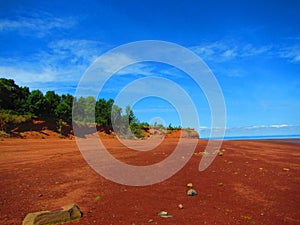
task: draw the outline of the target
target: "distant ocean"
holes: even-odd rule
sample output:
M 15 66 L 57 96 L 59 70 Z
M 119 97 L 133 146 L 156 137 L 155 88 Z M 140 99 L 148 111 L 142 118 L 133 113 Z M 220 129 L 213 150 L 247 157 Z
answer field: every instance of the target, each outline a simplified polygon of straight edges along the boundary
M 270 136 L 226 136 L 222 139 L 225 140 L 263 140 L 267 139 L 265 140 L 288 139 L 300 139 L 300 135 L 274 135 Z M 222 140 L 219 138 L 211 138 L 211 140 Z M 202 138 L 201 139 L 207 140 L 210 138 Z

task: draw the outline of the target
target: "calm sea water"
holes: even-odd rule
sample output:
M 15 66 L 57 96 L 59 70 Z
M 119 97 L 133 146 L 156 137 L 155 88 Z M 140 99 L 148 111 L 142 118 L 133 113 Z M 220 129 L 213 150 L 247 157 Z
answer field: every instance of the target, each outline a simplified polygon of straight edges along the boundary
M 299 139 L 300 137 L 300 135 L 274 135 L 272 136 L 228 136 L 223 138 L 223 140 L 255 140 L 272 139 Z M 220 138 L 211 138 L 211 140 L 220 140 Z M 209 138 L 200 138 L 206 140 Z

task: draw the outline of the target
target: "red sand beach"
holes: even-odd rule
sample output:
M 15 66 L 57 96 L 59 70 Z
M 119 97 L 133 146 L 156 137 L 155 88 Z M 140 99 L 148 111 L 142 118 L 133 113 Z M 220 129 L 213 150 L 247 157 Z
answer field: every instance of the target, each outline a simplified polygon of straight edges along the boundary
M 197 171 L 207 141 L 200 140 L 193 156 L 183 169 L 166 181 L 149 186 L 139 187 L 124 186 L 110 181 L 97 174 L 84 160 L 74 140 L 68 140 L 53 138 L 47 139 L 5 139 L 0 142 L 0 224 L 20 224 L 27 213 L 45 210 L 54 210 L 69 203 L 77 203 L 83 212 L 83 217 L 67 224 L 109 224 L 118 225 L 165 224 L 190 225 L 205 224 L 300 224 L 300 145 L 276 141 L 224 141 L 222 147 L 224 155 L 216 158 L 209 168 L 202 172 Z M 106 146 L 110 149 L 117 158 L 130 164 L 142 165 L 160 161 L 173 151 L 177 143 L 177 138 L 167 138 L 158 148 L 150 152 L 135 152 L 124 147 L 115 139 L 102 139 Z M 191 182 L 198 193 L 196 196 L 187 196 L 187 183 Z M 163 210 L 174 216 L 170 218 L 160 218 L 156 214 Z M 183 208 L 179 208 L 178 204 L 182 204 Z

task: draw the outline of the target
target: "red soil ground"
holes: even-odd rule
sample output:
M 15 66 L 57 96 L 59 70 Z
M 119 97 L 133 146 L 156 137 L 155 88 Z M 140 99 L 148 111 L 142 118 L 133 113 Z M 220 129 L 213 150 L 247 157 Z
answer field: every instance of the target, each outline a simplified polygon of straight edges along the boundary
M 124 186 L 110 181 L 97 174 L 84 160 L 74 140 L 44 137 L 29 134 L 26 139 L 5 139 L 0 142 L 0 225 L 20 224 L 27 213 L 45 210 L 53 210 L 70 203 L 77 203 L 83 212 L 83 218 L 66 224 L 136 225 L 147 224 L 186 225 L 209 224 L 300 224 L 300 145 L 276 142 L 252 141 L 224 141 L 221 149 L 225 150 L 223 156 L 218 156 L 210 166 L 204 172 L 199 172 L 198 168 L 206 142 L 200 140 L 193 156 L 183 169 L 166 181 L 149 186 L 141 187 Z M 125 148 L 115 139 L 102 139 L 105 144 L 117 158 L 131 164 L 142 165 L 160 161 L 174 150 L 177 143 L 177 138 L 168 138 L 155 150 L 148 152 L 138 152 Z M 191 197 L 186 194 L 187 190 L 186 183 L 193 182 L 193 184 L 199 195 Z M 171 214 L 173 218 L 160 218 L 156 214 L 163 210 Z M 184 209 L 178 208 L 178 204 L 182 204 Z

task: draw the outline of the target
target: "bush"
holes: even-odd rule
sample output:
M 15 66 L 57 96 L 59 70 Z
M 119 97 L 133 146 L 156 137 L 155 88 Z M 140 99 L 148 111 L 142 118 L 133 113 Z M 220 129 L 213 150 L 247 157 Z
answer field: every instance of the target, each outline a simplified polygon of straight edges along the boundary
M 32 115 L 28 114 L 22 115 L 15 114 L 11 111 L 7 110 L 4 110 L 0 111 L 0 127 L 2 131 L 7 132 L 8 132 L 7 129 L 9 126 L 15 126 L 20 124 L 31 120 L 32 119 Z

